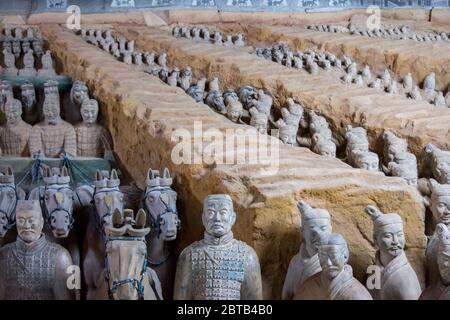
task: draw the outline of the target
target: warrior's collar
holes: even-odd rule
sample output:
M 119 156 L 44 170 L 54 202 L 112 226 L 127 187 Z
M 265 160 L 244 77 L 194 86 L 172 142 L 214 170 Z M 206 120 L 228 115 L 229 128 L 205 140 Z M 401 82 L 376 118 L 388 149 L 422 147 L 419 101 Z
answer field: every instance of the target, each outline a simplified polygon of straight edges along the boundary
M 223 245 L 227 244 L 233 240 L 234 239 L 232 230 L 230 232 L 226 234 L 221 237 L 216 237 L 211 235 L 206 232 L 204 234 L 204 241 L 209 245 Z
M 18 251 L 23 254 L 32 254 L 36 252 L 44 247 L 46 243 L 46 239 L 44 235 L 40 235 L 42 236 L 37 240 L 31 243 L 27 243 L 24 241 L 19 237 L 17 237 L 16 243 Z

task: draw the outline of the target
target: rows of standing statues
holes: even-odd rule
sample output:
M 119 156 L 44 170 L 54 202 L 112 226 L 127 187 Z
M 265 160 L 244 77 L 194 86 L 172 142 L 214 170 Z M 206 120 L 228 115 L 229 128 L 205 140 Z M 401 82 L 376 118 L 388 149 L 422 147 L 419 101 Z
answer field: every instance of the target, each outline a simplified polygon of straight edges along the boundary
M 0 299 L 34 300 L 39 299 L 61 300 L 82 299 L 159 300 L 165 299 L 216 300 L 263 299 L 260 261 L 255 250 L 247 244 L 234 238 L 232 229 L 237 217 L 231 196 L 226 194 L 210 194 L 203 201 L 202 222 L 204 230 L 204 238 L 189 245 L 176 258 L 174 247 L 182 226 L 177 207 L 177 195 L 170 172 L 166 167 L 162 171 L 150 169 L 142 181 L 146 185 L 135 208 L 130 207 L 117 169 L 99 170 L 86 182 L 75 184 L 73 180 L 73 160 L 84 158 L 103 158 L 113 151 L 111 135 L 98 121 L 100 104 L 91 97 L 86 82 L 74 81 L 68 94 L 61 94 L 56 80 L 46 80 L 41 92 L 29 81 L 18 88 L 6 80 L 0 83 L 0 110 L 5 119 L 0 129 L 0 146 L 3 158 L 20 157 L 37 160 L 45 158 L 63 159 L 65 164 L 57 168 L 41 165 L 36 169 L 42 177 L 42 183 L 29 190 L 22 189 L 11 165 L 0 169 Z M 370 205 L 362 212 L 353 213 L 367 215 L 373 223 L 373 239 L 377 249 L 374 260 L 380 271 L 379 287 L 373 288 L 355 278 L 349 261 L 351 253 L 345 237 L 332 231 L 332 216 L 325 208 L 315 208 L 303 201 L 298 202 L 302 241 L 299 251 L 290 261 L 282 292 L 282 299 L 367 300 L 385 300 L 450 299 L 450 195 L 448 153 L 431 145 L 427 146 L 433 178 L 418 183 L 417 164 L 405 141 L 386 131 L 383 164 L 379 163 L 378 155 L 370 151 L 365 128 L 346 128 L 345 151 L 347 160 L 354 166 L 368 170 L 388 170 L 391 175 L 400 176 L 423 191 L 424 201 L 432 211 L 436 225 L 426 251 L 428 278 L 427 287 L 423 289 L 405 253 L 405 237 L 402 218 L 396 213 L 385 213 Z M 205 103 L 237 123 L 245 108 L 251 116 L 250 123 L 263 133 L 267 132 L 268 123 L 276 124 L 282 133 L 280 139 L 287 144 L 307 146 L 322 155 L 336 157 L 336 143 L 325 117 L 309 112 L 305 121 L 303 106 L 288 98 L 281 118 L 276 121 L 270 115 L 273 98 L 263 91 L 246 85 L 235 92 L 221 93 L 217 77 L 209 82 L 209 93 L 204 92 L 205 78 L 199 101 L 209 100 Z M 8 76 L 40 76 L 30 71 L 36 66 L 30 62 L 36 53 L 26 46 L 20 30 L 5 29 L 3 47 L 5 67 Z M 134 43 L 115 39 L 110 32 L 82 31 L 82 36 L 125 62 L 140 65 L 142 54 L 134 51 Z M 170 85 L 172 76 L 174 86 L 184 86 L 177 72 L 169 74 L 165 54 L 149 54 L 145 56 L 151 73 Z M 54 70 L 51 52 L 42 53 L 42 64 L 45 70 Z M 195 98 L 193 85 L 187 69 L 185 92 Z M 15 60 L 21 57 L 25 67 L 14 74 Z M 22 48 L 13 50 L 16 45 L 5 45 L 6 41 L 22 43 Z M 308 134 L 298 137 L 297 132 L 302 125 Z M 32 31 L 27 31 L 28 42 L 34 38 Z M 236 116 L 231 110 L 240 109 Z

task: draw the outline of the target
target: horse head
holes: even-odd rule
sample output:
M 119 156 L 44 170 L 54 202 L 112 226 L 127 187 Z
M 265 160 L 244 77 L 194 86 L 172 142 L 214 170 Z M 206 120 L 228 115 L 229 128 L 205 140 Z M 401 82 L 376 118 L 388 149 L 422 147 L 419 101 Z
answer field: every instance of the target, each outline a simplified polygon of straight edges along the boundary
M 136 220 L 133 219 L 133 211 L 129 209 L 124 210 L 125 217 L 122 217 L 122 213 L 117 209 L 113 212 L 112 225 L 105 226 L 105 232 L 107 236 L 105 263 L 105 279 L 108 286 L 108 294 L 110 299 L 116 300 L 133 300 L 144 299 L 144 287 L 146 279 L 147 265 L 147 248 L 145 240 L 145 236 L 149 233 L 150 228 L 144 228 L 146 223 L 146 214 L 141 208 L 136 215 Z
M 171 187 L 172 183 L 172 179 L 167 168 L 164 169 L 163 177 L 159 177 L 159 171 L 150 168 L 147 175 L 145 192 L 142 201 L 142 206 L 150 219 L 150 227 L 157 232 L 157 237 L 165 241 L 171 241 L 176 239 L 178 230 L 180 226 L 180 222 L 176 206 L 177 194 Z
M 112 215 L 115 210 L 123 211 L 124 201 L 124 194 L 119 190 L 120 182 L 117 172 L 113 168 L 109 178 L 104 176 L 100 171 L 96 171 L 96 179 L 94 182 L 94 189 L 92 197 L 96 215 L 97 224 L 103 231 L 105 226 L 108 226 L 112 224 Z
M 3 238 L 8 230 L 15 226 L 15 211 L 18 199 L 25 199 L 25 193 L 22 189 L 17 187 L 15 184 L 14 176 L 12 167 L 8 166 L 4 173 L 0 173 L 0 238 Z
M 44 187 L 39 187 L 39 198 L 45 219 L 55 238 L 66 238 L 68 235 L 73 225 L 74 220 L 73 215 L 73 200 L 74 192 L 70 184 L 70 177 L 67 169 L 64 165 L 60 173 L 54 167 L 52 171 L 49 167 L 44 168 L 43 175 Z M 34 198 L 33 197 L 30 193 L 30 198 Z

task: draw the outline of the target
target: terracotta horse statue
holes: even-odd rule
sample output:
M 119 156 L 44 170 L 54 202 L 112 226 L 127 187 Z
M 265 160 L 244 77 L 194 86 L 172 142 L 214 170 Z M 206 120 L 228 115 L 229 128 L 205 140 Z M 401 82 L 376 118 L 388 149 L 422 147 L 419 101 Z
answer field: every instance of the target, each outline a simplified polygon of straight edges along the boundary
M 5 172 L 0 173 L 0 247 L 15 240 L 17 234 L 15 226 L 15 211 L 18 200 L 23 200 L 26 198 L 26 194 L 24 190 L 16 185 L 15 182 L 14 175 L 12 167 L 7 166 Z
M 83 241 L 82 256 L 83 275 L 87 300 L 94 299 L 97 288 L 97 282 L 100 274 L 104 268 L 104 262 L 106 244 L 107 240 L 104 227 L 112 225 L 112 215 L 115 210 L 123 211 L 124 197 L 123 193 L 119 190 L 120 182 L 116 170 L 113 169 L 108 178 L 99 171 L 96 172 L 96 177 L 93 186 L 87 185 L 82 186 L 76 189 L 76 192 L 78 197 L 77 201 L 80 202 L 80 206 L 85 207 L 90 205 L 89 209 L 84 212 L 87 222 Z
M 176 266 L 176 260 L 173 254 L 173 243 L 176 238 L 180 224 L 176 205 L 177 193 L 171 188 L 172 180 L 168 168 L 164 169 L 163 177 L 160 177 L 158 170 L 153 170 L 150 168 L 147 173 L 146 188 L 141 201 L 141 207 L 145 210 L 151 231 L 146 237 L 147 243 L 147 257 L 149 266 L 153 268 L 157 273 L 162 285 L 164 298 L 171 298 L 173 294 L 174 279 Z
M 115 210 L 113 216 L 113 226 L 108 225 L 104 227 L 107 239 L 105 261 L 105 268 L 101 273 L 97 282 L 99 286 L 96 293 L 95 299 L 128 300 L 162 300 L 161 284 L 155 272 L 147 266 L 147 251 L 145 237 L 150 231 L 150 228 L 145 228 L 146 220 L 146 214 L 141 208 L 136 215 L 136 220 L 133 219 L 133 210 L 127 209 L 124 212 L 124 218 L 119 210 Z
M 73 227 L 74 219 L 73 215 L 74 209 L 74 199 L 75 193 L 70 183 L 71 179 L 67 169 L 64 165 L 62 169 L 45 167 L 43 169 L 43 177 L 44 185 L 35 188 L 31 190 L 28 199 L 33 200 L 40 200 L 43 215 L 46 222 L 44 230 L 46 237 L 51 241 L 59 244 L 66 248 L 69 252 L 75 265 L 80 265 L 80 253 L 77 232 Z

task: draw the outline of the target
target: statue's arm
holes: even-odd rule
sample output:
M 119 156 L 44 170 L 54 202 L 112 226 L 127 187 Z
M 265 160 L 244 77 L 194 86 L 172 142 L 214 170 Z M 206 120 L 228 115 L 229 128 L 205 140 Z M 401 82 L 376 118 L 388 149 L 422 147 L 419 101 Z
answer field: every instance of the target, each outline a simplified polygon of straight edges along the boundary
M 72 290 L 68 288 L 67 281 L 71 273 L 67 273 L 69 266 L 73 265 L 73 263 L 70 255 L 66 249 L 61 249 L 58 253 L 57 257 L 56 266 L 56 272 L 54 286 L 54 300 L 74 300 L 76 296 L 76 290 L 74 289 Z
M 291 261 L 288 268 L 283 287 L 282 292 L 282 296 L 280 297 L 284 300 L 292 300 L 295 293 L 294 292 L 295 274 L 295 265 L 294 261 L 295 255 L 291 260 Z
M 262 300 L 262 288 L 261 273 L 259 261 L 258 257 L 255 251 L 251 247 L 248 253 L 245 270 L 244 279 L 241 289 L 241 300 Z
M 64 145 L 64 149 L 66 153 L 72 156 L 76 156 L 76 149 L 77 151 L 76 144 L 76 135 L 75 130 L 71 125 L 66 132 L 65 134 Z
M 181 253 L 178 259 L 175 279 L 174 294 L 174 300 L 191 300 L 190 275 L 190 266 L 189 255 L 186 249 Z

